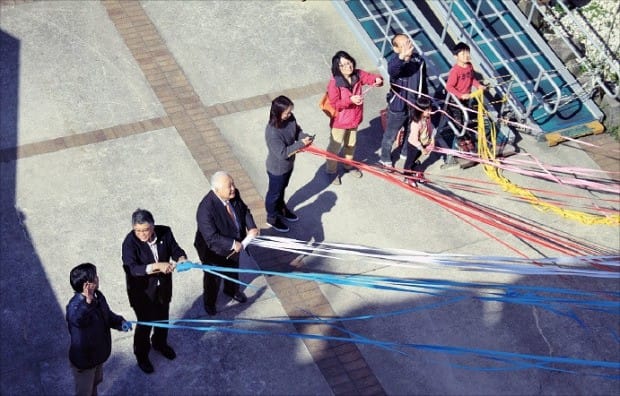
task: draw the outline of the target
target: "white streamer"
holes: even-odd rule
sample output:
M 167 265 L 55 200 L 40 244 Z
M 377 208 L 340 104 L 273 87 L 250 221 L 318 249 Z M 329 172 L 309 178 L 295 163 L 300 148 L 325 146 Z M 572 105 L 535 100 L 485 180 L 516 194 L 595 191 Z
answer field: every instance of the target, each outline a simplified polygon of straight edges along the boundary
M 569 275 L 602 278 L 620 278 L 620 255 L 564 257 L 530 259 L 496 256 L 477 256 L 453 254 L 433 254 L 402 249 L 381 249 L 359 245 L 331 243 L 326 242 L 309 244 L 304 241 L 282 237 L 258 236 L 251 241 L 251 245 L 310 256 L 341 260 L 352 256 L 357 258 L 374 259 L 389 262 L 391 266 L 417 268 L 430 266 L 456 268 L 464 270 L 509 273 L 527 275 Z M 610 269 L 596 268 L 595 266 L 605 267 Z

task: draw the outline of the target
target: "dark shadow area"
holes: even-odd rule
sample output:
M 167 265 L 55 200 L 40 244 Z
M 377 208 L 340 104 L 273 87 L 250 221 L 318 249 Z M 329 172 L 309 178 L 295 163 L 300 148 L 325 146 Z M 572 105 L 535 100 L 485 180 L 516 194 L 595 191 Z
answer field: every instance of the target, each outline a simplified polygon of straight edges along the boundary
M 325 162 L 319 167 L 318 167 L 313 178 L 307 183 L 291 195 L 288 199 L 285 197 L 286 204 L 291 210 L 296 211 L 296 207 L 304 202 L 305 202 L 316 196 L 324 190 L 330 185 L 331 181 L 325 170 Z
M 0 277 L 0 308 L 2 312 L 0 331 L 2 335 L 0 360 L 1 394 L 40 394 L 46 387 L 55 384 L 46 382 L 46 373 L 41 365 L 48 360 L 68 354 L 68 337 L 63 307 L 58 305 L 56 295 L 49 282 L 27 227 L 27 218 L 16 204 L 16 173 L 17 161 L 13 160 L 19 141 L 18 136 L 19 112 L 20 40 L 0 29 L 0 131 L 2 154 L 0 162 L 0 200 L 0 265 L 2 269 Z M 54 342 L 50 343 L 50 335 L 54 335 Z
M 270 228 L 260 229 L 261 235 L 291 238 L 301 240 L 312 242 L 324 242 L 323 216 L 331 211 L 332 208 L 336 206 L 337 197 L 336 193 L 329 191 L 318 192 L 315 200 L 300 207 L 295 207 L 295 212 L 300 219 L 296 222 L 284 222 L 289 226 L 290 231 L 286 233 L 281 233 Z M 248 249 L 251 256 L 254 252 L 263 251 L 258 255 L 261 256 L 266 250 L 250 245 Z M 318 174 L 325 173 L 319 167 Z M 289 200 L 290 208 L 294 207 L 291 200 Z M 278 256 L 274 256 L 277 260 Z
M 369 126 L 363 129 L 357 131 L 356 151 L 354 156 L 354 160 L 371 165 L 376 165 L 380 158 L 380 149 L 384 131 L 381 122 L 381 116 L 372 114 L 373 118 L 369 121 Z
M 228 311 L 232 311 L 232 316 L 236 316 L 248 306 L 261 297 L 266 291 L 265 287 L 245 286 L 251 284 L 259 275 L 252 273 L 240 273 L 239 276 L 240 285 L 239 290 L 245 292 L 248 297 L 248 302 L 241 304 L 237 303 L 230 297 L 223 293 L 223 282 L 220 282 L 220 289 L 217 299 L 217 303 L 218 317 Z M 203 290 L 202 287 L 195 292 L 198 296 L 189 309 L 184 312 L 181 318 L 188 319 L 202 318 L 207 319 L 212 318 L 205 313 L 203 302 Z M 254 269 L 258 268 L 255 259 L 252 257 L 254 246 L 248 246 L 248 250 L 241 253 L 239 269 Z M 197 269 L 191 269 L 191 276 L 202 278 L 204 272 Z M 187 274 L 175 274 L 175 276 L 184 276 Z
M 617 290 L 616 280 L 572 277 L 518 276 L 512 282 L 448 281 L 456 270 L 437 270 L 432 279 L 402 269 L 402 274 L 393 276 L 406 282 L 414 281 L 419 287 L 406 291 L 392 291 L 333 285 L 328 287 L 333 307 L 335 299 L 357 302 L 337 311 L 335 327 L 322 329 L 323 335 L 352 339 L 354 333 L 370 341 L 392 342 L 400 345 L 384 348 L 364 342 L 355 344 L 381 382 L 387 394 L 408 394 L 415 383 L 416 394 L 449 395 L 477 394 L 484 388 L 483 394 L 587 394 L 596 387 L 598 394 L 612 394 L 618 381 L 604 376 L 618 376 L 617 370 L 578 363 L 590 361 L 615 362 L 619 353 L 617 313 L 588 308 L 586 291 L 602 302 L 618 299 L 604 293 Z M 169 374 L 146 376 L 133 367 L 112 377 L 108 394 L 127 393 L 131 390 L 148 389 L 155 394 L 167 394 L 173 389 L 182 393 L 221 394 L 229 380 L 220 375 L 245 375 L 250 389 L 258 390 L 256 379 L 275 375 L 293 375 L 290 370 L 303 370 L 323 363 L 313 361 L 280 367 L 288 357 L 280 355 L 294 345 L 287 332 L 317 334 L 317 325 L 250 323 L 234 324 L 235 328 L 272 332 L 268 335 L 194 331 L 185 329 L 170 330 L 172 342 L 180 353 L 174 362 L 167 361 L 157 354 L 151 356 L 156 369 L 163 373 L 170 369 L 174 371 L 174 384 Z M 288 320 L 265 312 L 243 313 L 254 301 L 243 304 L 235 304 L 213 319 L 232 319 L 238 317 Z M 300 314 L 289 318 L 330 319 L 313 311 L 302 298 L 287 305 Z M 547 363 L 544 359 L 575 359 L 577 364 Z M 262 260 L 268 257 L 283 257 L 283 251 L 264 252 Z M 307 384 L 299 383 L 296 393 L 307 394 Z M 337 269 L 330 271 L 318 271 L 314 268 L 303 268 L 305 272 L 338 273 Z M 124 365 L 112 355 L 109 362 L 111 367 Z M 541 357 L 543 363 L 528 360 L 525 355 Z M 324 341 L 345 348 L 346 341 Z M 267 394 L 280 394 L 281 389 L 269 388 Z M 281 268 L 281 272 L 300 271 L 292 267 Z M 213 323 L 215 329 L 233 326 Z M 259 352 L 272 354 L 256 360 Z M 280 364 L 273 366 L 273 359 L 280 357 Z M 449 347 L 469 352 L 452 352 Z M 569 372 L 549 371 L 547 367 Z M 260 268 L 272 264 L 259 262 Z M 234 389 L 234 393 L 245 393 L 239 389 Z
M 320 242 L 324 241 L 323 217 L 329 213 L 332 208 L 336 206 L 337 198 L 336 192 L 328 191 L 322 191 L 317 197 L 315 201 L 295 210 L 301 220 L 295 223 L 289 224 L 291 230 L 288 236 L 293 238 L 310 242 Z
M 569 8 L 570 9 L 582 7 L 589 4 L 592 0 L 566 0 L 566 3 Z M 552 6 L 554 5 L 554 1 L 552 0 L 550 5 Z

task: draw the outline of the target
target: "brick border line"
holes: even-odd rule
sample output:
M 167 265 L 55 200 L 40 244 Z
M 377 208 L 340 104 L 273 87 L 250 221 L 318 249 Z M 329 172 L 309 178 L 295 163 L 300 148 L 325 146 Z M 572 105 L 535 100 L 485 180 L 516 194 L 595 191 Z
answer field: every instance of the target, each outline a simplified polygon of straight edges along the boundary
M 344 341 L 305 339 L 303 341 L 326 381 L 336 395 L 386 395 L 385 391 L 355 343 Z M 285 311 L 290 318 L 312 318 L 316 316 L 330 318 L 338 317 L 316 282 L 271 276 L 266 276 L 267 282 L 280 301 Z M 298 271 L 297 265 L 293 264 L 297 261 L 297 254 L 254 247 L 252 254 L 262 269 L 272 271 L 285 272 Z M 349 335 L 332 326 L 313 324 L 293 324 L 297 331 L 303 334 L 313 334 L 332 337 L 350 338 Z M 335 322 L 335 326 L 345 328 L 343 322 Z
M 165 116 L 136 122 L 57 138 L 6 148 L 0 150 L 0 163 L 61 150 L 68 148 L 86 145 L 156 130 L 173 126 L 169 117 Z M 264 94 L 238 100 L 220 103 L 204 107 L 210 119 L 231 114 L 270 106 L 272 99 L 279 95 L 285 95 L 293 99 L 299 99 L 318 94 L 324 91 L 324 81 L 297 88 L 280 91 L 276 93 Z
M 221 169 L 226 169 L 234 178 L 239 189 L 243 191 L 245 200 L 255 211 L 258 217 L 265 217 L 261 197 L 238 160 L 230 155 L 232 151 L 229 145 L 222 135 L 188 80 L 139 2 L 120 0 L 102 0 L 108 14 L 137 63 L 174 126 L 206 177 Z
M 82 146 L 86 145 L 143 133 L 172 126 L 171 120 L 167 117 L 159 117 L 133 123 L 116 126 L 73 135 L 66 136 L 4 149 L 0 150 L 0 162 L 6 162 L 61 150 L 69 148 Z
M 261 95 L 236 101 L 227 102 L 204 107 L 210 117 L 215 117 L 230 114 L 236 111 L 249 110 L 266 106 L 276 96 L 268 94 L 269 95 Z M 580 148 L 586 152 L 601 169 L 610 172 L 620 172 L 620 156 L 618 152 L 593 150 L 584 145 Z M 4 162 L 42 153 L 50 152 L 50 148 L 40 152 L 40 147 L 30 147 L 30 145 L 24 145 L 29 147 L 7 148 L 0 150 L 0 162 Z M 305 97 L 317 94 L 323 93 L 325 88 L 325 83 L 321 82 L 298 88 L 291 89 L 278 93 L 288 96 L 293 99 Z M 604 147 L 620 144 L 608 133 L 602 133 L 597 135 L 586 135 L 579 139 Z M 0 6 L 5 7 L 12 7 L 36 2 L 39 0 L 0 0 Z M 54 144 L 60 149 L 64 148 L 62 142 L 59 141 Z M 616 180 L 620 179 L 620 176 L 615 177 L 611 176 Z M 17 150 L 20 153 L 12 153 Z
M 0 149 L 0 162 L 6 162 L 74 147 L 97 143 L 136 134 L 148 132 L 173 126 L 169 117 L 165 116 L 122 125 L 40 141 L 8 148 Z M 304 98 L 322 92 L 324 82 L 312 84 L 302 87 L 303 93 L 299 93 L 300 88 L 286 90 L 276 93 L 259 95 L 239 100 L 221 103 L 205 107 L 206 112 L 212 118 L 269 106 L 274 97 L 282 94 L 294 99 Z
M 274 95 L 261 95 L 241 100 L 205 107 L 189 82 L 182 69 L 177 63 L 142 6 L 137 1 L 101 0 L 109 16 L 140 67 L 171 121 L 206 177 L 218 169 L 226 169 L 233 176 L 238 187 L 243 193 L 244 199 L 261 223 L 265 221 L 265 213 L 262 196 L 258 192 L 237 158 L 232 155 L 232 150 L 211 118 L 236 112 L 269 106 Z M 303 340 L 325 379 L 335 394 L 386 394 L 355 343 L 329 341 Z M 289 316 L 309 316 L 299 305 L 305 305 L 316 314 L 336 316 L 329 303 L 315 282 L 304 282 L 283 280 L 277 277 L 268 277 L 267 281 L 274 291 Z M 254 255 L 262 269 L 267 262 L 286 269 L 294 257 L 288 253 L 263 250 Z M 294 98 L 308 95 L 308 91 L 323 92 L 325 88 L 324 82 L 282 92 Z M 335 330 L 327 326 L 296 326 L 299 331 L 310 334 L 333 335 Z

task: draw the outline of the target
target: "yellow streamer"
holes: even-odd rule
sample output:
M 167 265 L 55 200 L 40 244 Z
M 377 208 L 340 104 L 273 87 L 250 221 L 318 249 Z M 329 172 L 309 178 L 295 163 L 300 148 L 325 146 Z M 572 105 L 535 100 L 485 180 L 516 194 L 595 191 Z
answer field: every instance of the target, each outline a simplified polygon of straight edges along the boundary
M 545 212 L 552 212 L 568 219 L 575 220 L 588 225 L 620 225 L 620 215 L 616 214 L 608 216 L 595 215 L 579 211 L 562 208 L 544 201 L 535 196 L 531 191 L 514 184 L 501 174 L 500 168 L 489 164 L 484 164 L 483 168 L 486 174 L 506 191 L 514 195 L 519 196 L 528 201 L 538 209 Z M 494 123 L 489 121 L 490 133 L 490 147 L 486 140 L 485 127 L 484 120 L 487 112 L 483 104 L 483 89 L 478 89 L 470 96 L 477 101 L 477 107 L 478 153 L 481 159 L 487 160 L 493 163 L 499 163 L 496 158 L 497 136 Z

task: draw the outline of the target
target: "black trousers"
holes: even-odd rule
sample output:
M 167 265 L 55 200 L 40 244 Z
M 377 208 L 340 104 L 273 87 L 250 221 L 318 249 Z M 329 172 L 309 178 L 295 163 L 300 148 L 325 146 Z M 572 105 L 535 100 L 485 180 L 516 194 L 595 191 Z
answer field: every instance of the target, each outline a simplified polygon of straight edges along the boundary
M 156 347 L 167 345 L 168 329 L 159 327 L 137 325 L 134 332 L 134 353 L 138 359 L 142 359 L 147 358 L 149 353 L 151 344 Z M 146 299 L 133 307 L 138 321 L 148 321 L 169 320 L 169 302 L 153 301 Z M 153 334 L 151 339 L 151 330 Z
M 203 281 L 203 302 L 205 307 L 209 306 L 213 308 L 216 304 L 217 298 L 222 280 L 224 284 L 223 290 L 226 295 L 233 296 L 239 289 L 239 284 L 235 282 L 225 279 L 207 272 L 204 272 Z M 228 259 L 218 264 L 220 266 L 232 268 L 239 268 L 239 253 L 235 253 Z M 222 272 L 222 274 L 235 280 L 239 280 L 239 276 L 238 272 Z M 200 257 L 202 263 L 209 263 L 211 262 L 207 259 Z
M 413 170 L 415 161 L 420 157 L 422 153 L 419 149 L 408 142 L 405 142 L 407 146 L 407 154 L 406 159 L 404 165 L 404 169 L 407 170 Z
M 465 118 L 462 110 L 456 105 L 454 105 L 455 102 L 452 100 L 448 103 L 454 104 L 449 106 L 447 111 L 450 116 L 455 120 L 455 127 L 459 130 L 461 129 L 464 122 L 465 122 Z M 457 101 L 467 109 L 472 109 L 472 102 L 468 99 L 464 100 Z M 477 119 L 476 118 L 476 113 L 469 111 L 468 110 L 469 124 L 476 123 Z

